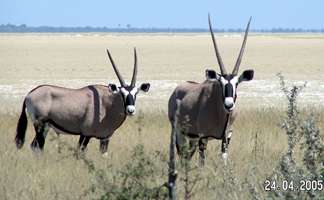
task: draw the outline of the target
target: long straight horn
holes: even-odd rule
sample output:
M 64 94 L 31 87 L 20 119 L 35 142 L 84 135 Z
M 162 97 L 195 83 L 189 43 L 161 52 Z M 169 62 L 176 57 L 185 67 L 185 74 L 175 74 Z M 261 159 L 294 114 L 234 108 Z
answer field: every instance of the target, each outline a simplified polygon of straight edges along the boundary
M 131 82 L 131 86 L 134 87 L 136 83 L 137 71 L 137 57 L 136 48 L 134 48 L 134 63 L 133 74 Z
M 107 53 L 111 63 L 116 74 L 120 82 L 121 86 L 125 86 L 125 84 L 124 80 L 121 75 L 117 67 L 114 62 L 110 53 L 108 49 L 107 48 Z
M 246 28 L 245 33 L 244 39 L 243 41 L 239 55 L 234 68 L 232 74 L 237 75 L 239 68 L 239 67 L 241 63 L 242 58 L 246 44 L 249 28 L 252 17 L 250 17 L 249 21 Z
M 226 74 L 226 70 L 223 63 L 219 52 L 217 46 L 216 42 L 212 28 L 210 17 L 209 13 L 208 15 L 209 27 L 213 43 L 215 51 L 215 52 L 217 59 L 221 72 L 221 74 Z

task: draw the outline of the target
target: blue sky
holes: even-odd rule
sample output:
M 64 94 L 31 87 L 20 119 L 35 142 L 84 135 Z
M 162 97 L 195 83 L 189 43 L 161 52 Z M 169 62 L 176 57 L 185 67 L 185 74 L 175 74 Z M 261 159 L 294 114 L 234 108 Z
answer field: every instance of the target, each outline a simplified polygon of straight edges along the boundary
M 138 27 L 147 28 L 151 27 L 164 28 L 207 28 L 207 16 L 208 12 L 211 14 L 213 22 L 215 28 L 244 28 L 250 15 L 254 18 L 250 27 L 258 29 L 263 28 L 283 27 L 286 28 L 324 28 L 324 0 L 318 0 L 235 0 L 162 0 L 91 0 L 0 0 L 0 24 L 26 24 L 32 26 L 48 25 L 53 26 L 97 26 L 118 27 L 119 23 L 123 28 L 127 24 L 131 24 L 132 27 Z

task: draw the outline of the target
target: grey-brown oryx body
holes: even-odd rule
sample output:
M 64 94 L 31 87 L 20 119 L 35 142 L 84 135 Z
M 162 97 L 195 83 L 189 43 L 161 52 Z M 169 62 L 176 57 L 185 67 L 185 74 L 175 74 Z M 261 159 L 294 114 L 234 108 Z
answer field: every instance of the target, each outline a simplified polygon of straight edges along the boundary
M 24 142 L 27 123 L 26 108 L 32 120 L 36 134 L 34 139 L 31 144 L 33 150 L 43 149 L 47 132 L 49 127 L 53 128 L 58 133 L 63 133 L 67 134 L 80 135 L 79 144 L 79 149 L 84 150 L 92 137 L 100 139 L 100 149 L 103 154 L 107 152 L 109 139 L 118 127 L 120 127 L 125 120 L 127 115 L 135 115 L 135 102 L 137 93 L 141 90 L 147 92 L 151 84 L 147 83 L 142 84 L 139 89 L 135 86 L 137 73 L 137 61 L 136 50 L 134 49 L 135 64 L 134 65 L 133 76 L 131 84 L 127 85 L 118 70 L 108 50 L 107 51 L 110 60 L 121 85 L 119 88 L 115 84 L 103 85 L 91 85 L 78 89 L 72 89 L 49 85 L 42 85 L 37 87 L 28 93 L 24 100 L 22 112 L 18 122 L 16 137 L 15 139 L 17 148 L 21 148 Z
M 178 151 L 181 157 L 185 153 L 186 158 L 190 159 L 196 150 L 197 145 L 199 147 L 200 157 L 203 165 L 205 156 L 204 152 L 206 148 L 208 139 L 217 139 L 222 140 L 222 157 L 226 160 L 227 154 L 226 150 L 232 133 L 232 125 L 237 114 L 234 110 L 235 104 L 237 97 L 237 85 L 243 81 L 252 80 L 254 72 L 253 70 L 246 70 L 239 77 L 237 74 L 241 61 L 247 38 L 250 21 L 247 26 L 243 42 L 238 59 L 232 73 L 227 73 L 220 56 L 213 33 L 209 16 L 209 26 L 216 55 L 218 63 L 220 67 L 221 73 L 219 74 L 212 70 L 206 70 L 206 80 L 201 83 L 191 82 L 189 81 L 178 86 L 174 91 L 169 99 L 168 112 L 169 119 L 172 127 L 172 131 L 177 127 L 176 136 L 176 143 Z M 178 125 L 174 124 L 176 116 Z M 175 115 L 178 108 L 179 115 Z

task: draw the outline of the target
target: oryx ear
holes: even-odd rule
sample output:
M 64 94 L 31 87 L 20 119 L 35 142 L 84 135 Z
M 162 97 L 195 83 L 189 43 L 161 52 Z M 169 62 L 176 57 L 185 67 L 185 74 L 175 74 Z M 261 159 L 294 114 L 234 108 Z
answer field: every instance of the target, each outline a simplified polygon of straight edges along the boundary
M 218 80 L 220 76 L 219 77 L 219 73 L 218 75 L 214 70 L 206 69 L 205 72 L 206 79 L 212 81 Z
M 119 91 L 119 87 L 118 89 L 117 85 L 113 84 L 108 84 L 108 88 L 114 93 L 120 92 Z
M 254 74 L 254 70 L 245 70 L 240 76 L 239 78 L 239 82 L 245 81 L 249 81 L 253 79 Z
M 145 92 L 148 92 L 150 87 L 150 83 L 143 83 L 142 85 L 141 83 L 140 90 L 141 90 Z

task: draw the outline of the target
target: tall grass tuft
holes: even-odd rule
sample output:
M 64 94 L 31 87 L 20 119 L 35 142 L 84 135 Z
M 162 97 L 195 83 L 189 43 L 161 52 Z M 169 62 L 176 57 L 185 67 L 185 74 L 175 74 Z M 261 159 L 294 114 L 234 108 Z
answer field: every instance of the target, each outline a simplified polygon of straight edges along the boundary
M 315 181 L 320 180 L 320 171 L 319 166 L 324 166 L 321 165 L 323 154 L 323 144 L 319 135 L 319 130 L 313 113 L 305 120 L 300 113 L 297 102 L 298 96 L 305 87 L 306 83 L 300 86 L 293 85 L 290 89 L 287 87 L 283 76 L 279 73 L 278 76 L 280 81 L 281 89 L 287 98 L 288 104 L 286 115 L 283 121 L 282 128 L 284 129 L 287 136 L 287 150 L 283 154 L 276 167 L 273 174 L 268 178 L 280 185 L 278 189 L 274 189 L 269 192 L 269 199 L 319 199 L 320 195 L 324 195 L 322 191 L 312 189 L 305 191 L 300 190 L 299 186 L 302 181 Z M 303 155 L 303 160 L 300 164 L 295 157 L 297 144 L 299 145 Z M 284 190 L 281 186 L 285 181 L 294 186 Z
M 164 177 L 167 173 L 165 171 L 161 171 L 154 158 L 159 158 L 161 161 L 166 159 L 164 155 L 160 152 L 155 152 L 151 155 L 147 152 L 142 144 L 138 144 L 132 149 L 131 160 L 128 162 L 118 170 L 114 171 L 112 164 L 105 165 L 105 169 L 101 169 L 97 167 L 94 161 L 89 158 L 82 152 L 68 143 L 61 141 L 59 137 L 57 137 L 58 143 L 69 152 L 71 152 L 74 158 L 83 162 L 89 172 L 93 177 L 91 186 L 86 190 L 82 192 L 80 198 L 88 197 L 92 199 L 108 200 L 117 200 L 136 199 L 140 200 L 145 199 L 167 199 L 167 190 L 166 183 L 160 184 L 155 181 L 156 176 Z
M 100 197 L 100 199 L 116 199 L 120 200 L 125 199 L 167 199 L 167 192 L 164 184 L 158 185 L 154 187 L 155 182 L 153 174 L 157 172 L 157 167 L 154 161 L 147 154 L 144 150 L 144 145 L 138 145 L 133 149 L 132 156 L 132 160 L 125 165 L 117 174 L 118 175 L 114 177 L 114 181 L 113 185 L 108 179 L 108 183 L 110 183 L 110 188 L 105 188 L 104 193 Z

